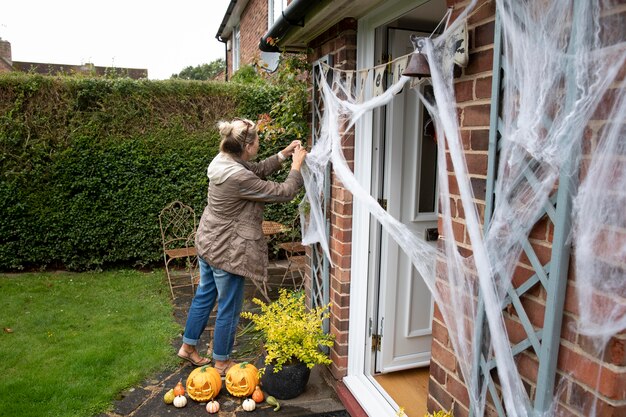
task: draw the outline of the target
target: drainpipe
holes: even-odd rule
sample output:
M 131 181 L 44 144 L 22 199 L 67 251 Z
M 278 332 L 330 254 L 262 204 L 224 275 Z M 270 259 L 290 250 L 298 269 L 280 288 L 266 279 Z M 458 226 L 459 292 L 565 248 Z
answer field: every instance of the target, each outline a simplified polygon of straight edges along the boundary
M 276 44 L 273 45 L 267 42 L 268 37 L 272 39 L 272 43 L 277 43 L 295 26 L 300 27 L 304 27 L 304 17 L 312 8 L 324 0 L 310 1 L 312 0 L 293 0 L 277 19 L 272 26 L 260 40 L 259 49 L 264 52 L 282 52 Z
M 228 40 L 222 39 L 219 35 L 215 37 L 218 41 L 224 43 L 225 49 L 225 81 L 228 81 L 228 46 L 227 44 Z

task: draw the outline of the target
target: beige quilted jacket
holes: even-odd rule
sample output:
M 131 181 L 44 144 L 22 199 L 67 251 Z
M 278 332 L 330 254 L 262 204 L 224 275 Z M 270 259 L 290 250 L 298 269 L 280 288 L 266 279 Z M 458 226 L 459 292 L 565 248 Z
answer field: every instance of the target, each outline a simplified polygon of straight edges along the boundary
M 278 170 L 282 166 L 278 154 L 256 164 L 233 158 L 221 152 L 211 163 L 207 170 L 209 181 L 207 204 L 200 221 L 196 236 L 196 247 L 200 256 L 212 266 L 242 276 L 261 281 L 267 281 L 268 252 L 267 243 L 262 232 L 263 210 L 266 202 L 286 202 L 293 199 L 304 183 L 299 171 L 291 170 L 284 182 L 280 183 L 265 180 L 266 176 Z

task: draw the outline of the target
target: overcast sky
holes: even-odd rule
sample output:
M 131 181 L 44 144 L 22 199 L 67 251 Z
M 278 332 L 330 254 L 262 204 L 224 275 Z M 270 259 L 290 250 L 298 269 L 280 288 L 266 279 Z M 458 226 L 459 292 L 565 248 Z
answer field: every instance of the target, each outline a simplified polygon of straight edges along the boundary
M 83 0 L 5 0 L 0 8 L 0 37 L 10 42 L 14 61 L 37 62 L 78 65 L 90 62 L 98 66 L 113 66 L 135 68 L 148 68 L 149 79 L 166 79 L 188 66 L 195 66 L 224 57 L 224 44 L 217 41 L 215 37 L 223 18 L 230 0 L 179 0 L 166 2 L 161 0 L 109 0 L 102 2 Z

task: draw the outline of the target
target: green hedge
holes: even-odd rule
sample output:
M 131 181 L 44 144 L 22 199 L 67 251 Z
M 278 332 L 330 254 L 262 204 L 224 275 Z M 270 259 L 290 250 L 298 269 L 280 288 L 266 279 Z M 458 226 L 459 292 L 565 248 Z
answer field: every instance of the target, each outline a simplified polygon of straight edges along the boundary
M 142 266 L 158 264 L 162 259 L 158 214 L 168 202 L 180 200 L 192 206 L 199 217 L 204 207 L 207 187 L 206 167 L 218 151 L 219 137 L 215 122 L 237 116 L 255 119 L 262 113 L 269 113 L 273 104 L 279 101 L 285 89 L 271 84 L 247 85 L 233 83 L 184 81 L 157 81 L 121 79 L 96 79 L 7 74 L 0 77 L 0 271 L 30 269 L 61 268 L 79 270 L 120 266 Z M 293 206 L 274 209 L 276 219 L 284 221 L 293 214 Z M 274 143 L 272 152 L 279 150 L 284 143 Z

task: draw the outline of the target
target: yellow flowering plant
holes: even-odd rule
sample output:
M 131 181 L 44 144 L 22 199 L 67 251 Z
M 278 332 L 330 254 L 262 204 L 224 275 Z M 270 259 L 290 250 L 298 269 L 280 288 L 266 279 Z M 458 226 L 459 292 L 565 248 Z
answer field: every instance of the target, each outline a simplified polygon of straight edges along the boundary
M 320 350 L 320 346 L 332 347 L 334 343 L 334 336 L 323 332 L 322 324 L 324 319 L 328 318 L 330 305 L 309 310 L 305 304 L 303 292 L 293 292 L 281 287 L 279 291 L 279 298 L 271 303 L 267 304 L 257 298 L 253 299 L 254 303 L 260 306 L 260 313 L 242 312 L 240 316 L 251 320 L 257 330 L 261 332 L 266 352 L 265 365 L 274 365 L 274 372 L 280 371 L 283 365 L 300 361 L 310 369 L 317 364 L 329 364 L 333 362 Z

